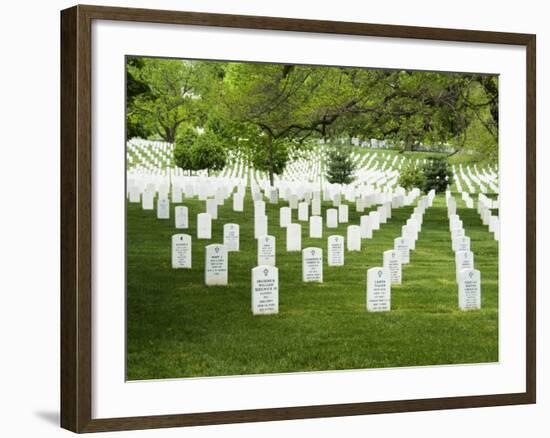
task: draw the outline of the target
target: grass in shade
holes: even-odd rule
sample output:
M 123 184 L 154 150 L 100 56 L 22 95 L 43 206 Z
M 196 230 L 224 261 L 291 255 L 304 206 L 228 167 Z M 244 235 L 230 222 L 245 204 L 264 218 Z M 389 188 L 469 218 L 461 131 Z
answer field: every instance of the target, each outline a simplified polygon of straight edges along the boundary
M 276 236 L 276 264 L 279 269 L 279 315 L 253 316 L 251 312 L 251 269 L 256 266 L 256 243 L 254 237 L 252 200 L 247 193 L 244 213 L 233 212 L 230 198 L 219 209 L 219 219 L 213 222 L 212 240 L 196 240 L 196 215 L 204 210 L 204 201 L 184 200 L 189 209 L 190 229 L 175 230 L 173 204 L 170 220 L 157 220 L 155 211 L 143 211 L 140 204 L 127 204 L 127 379 L 132 380 L 393 367 L 498 362 L 498 244 L 482 223 L 475 209 L 468 209 L 457 194 L 458 213 L 471 240 L 471 248 L 475 255 L 475 267 L 481 271 L 482 310 L 465 312 L 458 309 L 458 288 L 455 282 L 455 267 L 444 197 L 438 194 L 432 207 L 427 209 L 415 251 L 411 251 L 411 263 L 403 267 L 403 284 L 392 286 L 391 312 L 369 314 L 366 310 L 366 273 L 368 268 L 382 265 L 384 251 L 393 247 L 393 241 L 412 212 L 413 207 L 394 209 L 390 220 L 369 239 L 363 239 L 361 252 L 345 252 L 345 267 L 327 267 L 327 238 L 331 233 L 346 236 L 346 225 L 359 224 L 360 213 L 350 204 L 349 223 L 330 230 L 324 225 L 323 239 L 310 239 L 308 223 L 302 222 L 302 247 L 315 246 L 323 249 L 324 267 L 324 284 L 302 283 L 301 252 L 286 253 L 286 230 L 279 227 L 279 205 L 266 204 L 269 234 Z M 240 224 L 240 253 L 229 253 L 229 286 L 204 286 L 204 245 L 223 242 L 223 224 L 229 222 Z M 171 269 L 171 235 L 182 232 L 193 235 L 192 270 Z M 297 210 L 292 211 L 292 220 L 297 223 Z M 330 206 L 323 204 L 323 217 Z

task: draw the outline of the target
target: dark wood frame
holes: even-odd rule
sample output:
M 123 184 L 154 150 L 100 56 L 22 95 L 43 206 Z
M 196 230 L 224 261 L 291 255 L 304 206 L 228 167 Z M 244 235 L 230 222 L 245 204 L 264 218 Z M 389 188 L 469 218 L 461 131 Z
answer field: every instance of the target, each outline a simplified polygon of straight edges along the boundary
M 281 18 L 89 6 L 80 5 L 61 11 L 61 427 L 76 432 L 90 432 L 310 418 L 507 405 L 536 403 L 536 149 L 536 36 L 525 34 L 311 20 Z M 526 292 L 527 307 L 526 330 L 526 393 L 454 397 L 282 408 L 101 419 L 92 419 L 92 362 L 91 249 L 92 245 L 91 200 L 92 163 L 91 148 L 91 25 L 93 20 L 108 20 L 307 32 L 450 41 L 517 45 L 526 47 L 526 116 L 527 174 Z

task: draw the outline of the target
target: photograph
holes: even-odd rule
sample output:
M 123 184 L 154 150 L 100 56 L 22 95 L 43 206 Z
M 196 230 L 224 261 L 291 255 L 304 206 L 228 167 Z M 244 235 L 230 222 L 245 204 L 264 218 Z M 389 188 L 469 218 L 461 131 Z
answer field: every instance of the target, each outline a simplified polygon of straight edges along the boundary
M 388 69 L 347 66 L 125 56 L 126 200 L 125 236 L 126 246 L 126 381 L 475 364 L 499 363 L 499 74 Z

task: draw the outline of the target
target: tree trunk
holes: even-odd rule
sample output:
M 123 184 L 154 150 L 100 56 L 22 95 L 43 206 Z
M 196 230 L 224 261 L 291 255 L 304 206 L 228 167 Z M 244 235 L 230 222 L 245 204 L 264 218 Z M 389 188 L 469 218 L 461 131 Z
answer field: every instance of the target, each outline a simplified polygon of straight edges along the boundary
M 269 172 L 270 184 L 272 188 L 274 185 L 274 166 L 273 145 L 273 137 L 271 133 L 268 133 L 268 150 L 269 168 Z

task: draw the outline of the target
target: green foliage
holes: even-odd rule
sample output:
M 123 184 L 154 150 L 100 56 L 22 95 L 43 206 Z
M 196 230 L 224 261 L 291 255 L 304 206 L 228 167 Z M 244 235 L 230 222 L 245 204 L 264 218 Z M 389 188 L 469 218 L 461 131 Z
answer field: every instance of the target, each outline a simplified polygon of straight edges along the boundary
M 452 155 L 462 154 L 476 160 L 495 161 L 498 157 L 498 76 L 431 72 L 380 70 L 345 67 L 314 66 L 205 61 L 190 61 L 129 57 L 127 64 L 127 136 L 158 137 L 172 143 L 186 125 L 200 126 L 215 133 L 225 146 L 243 153 L 272 176 L 282 171 L 290 156 L 306 147 L 308 139 L 374 138 L 387 140 L 400 150 L 415 151 L 422 143 L 444 149 Z
M 188 128 L 181 132 L 175 142 L 174 159 L 177 166 L 185 170 L 194 171 L 207 169 L 209 172 L 213 170 L 221 170 L 225 167 L 227 159 L 227 152 L 220 142 L 219 138 L 212 131 L 206 131 L 202 134 L 198 134 L 195 130 Z
M 356 169 L 356 165 L 351 158 L 349 149 L 338 148 L 328 153 L 327 171 L 326 172 L 328 181 L 332 184 L 349 184 L 355 180 L 354 173 Z
M 398 182 L 399 185 L 407 190 L 415 188 L 423 189 L 426 181 L 426 177 L 422 169 L 418 166 L 411 164 L 404 169 L 400 171 L 400 176 Z
M 446 190 L 447 186 L 450 186 L 453 182 L 453 174 L 447 160 L 441 157 L 433 157 L 424 165 L 423 170 L 425 181 L 423 187 L 423 191 L 426 193 L 433 189 L 438 193 Z
M 198 136 L 193 148 L 193 162 L 196 170 L 206 169 L 209 171 L 213 170 L 216 171 L 221 170 L 225 167 L 227 159 L 227 154 L 225 149 L 214 134 L 206 130 L 205 133 Z

